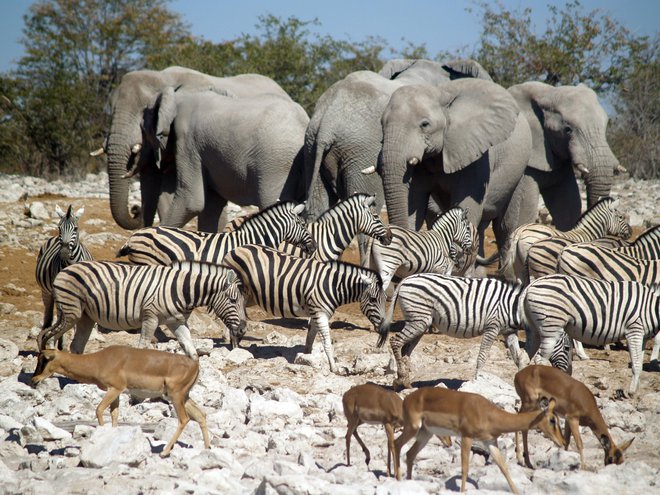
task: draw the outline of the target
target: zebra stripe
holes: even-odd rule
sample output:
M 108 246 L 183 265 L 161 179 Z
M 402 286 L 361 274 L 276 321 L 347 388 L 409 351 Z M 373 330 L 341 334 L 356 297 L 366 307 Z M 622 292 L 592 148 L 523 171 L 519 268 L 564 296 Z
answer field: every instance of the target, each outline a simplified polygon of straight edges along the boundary
M 378 216 L 372 213 L 371 208 L 376 200 L 376 196 L 362 193 L 357 193 L 344 200 L 339 202 L 325 212 L 315 221 L 308 224 L 308 228 L 317 248 L 311 258 L 322 261 L 338 260 L 356 235 L 361 233 L 374 238 L 382 244 L 387 245 L 391 242 L 391 233 Z M 279 246 L 279 250 L 288 254 L 303 257 L 304 253 L 299 247 L 287 243 Z
M 601 345 L 627 339 L 632 365 L 632 379 L 628 393 L 633 394 L 637 391 L 642 365 L 644 340 L 655 336 L 660 328 L 660 297 L 650 288 L 636 282 L 607 281 L 561 275 L 550 275 L 536 280 L 528 286 L 523 305 L 529 329 L 530 354 L 537 352 L 545 359 L 549 358 L 564 333 L 576 340 L 589 344 Z M 551 364 L 558 367 L 556 360 Z
M 436 331 L 456 338 L 472 338 L 483 335 L 477 360 L 475 377 L 479 373 L 487 358 L 492 345 L 499 335 L 504 335 L 512 358 L 518 366 L 520 350 L 518 343 L 517 331 L 522 329 L 522 301 L 523 287 L 494 279 L 480 278 L 467 278 L 427 273 L 410 276 L 401 282 L 397 289 L 384 324 L 380 330 L 379 348 L 386 340 L 393 311 L 398 302 L 404 318 L 404 327 L 389 340 L 397 364 L 398 376 L 395 385 L 410 386 L 408 365 L 402 362 L 402 347 L 406 356 L 410 355 L 425 332 Z
M 625 239 L 630 237 L 632 230 L 625 215 L 613 207 L 614 201 L 609 198 L 601 200 L 583 215 L 578 224 L 573 230 L 554 237 L 537 242 L 529 248 L 527 259 L 522 277 L 523 284 L 532 280 L 556 272 L 557 262 L 561 250 L 567 246 L 573 244 L 597 239 L 607 234 L 619 236 Z
M 440 215 L 429 230 L 417 232 L 394 226 L 389 226 L 392 233 L 392 241 L 388 246 L 373 242 L 371 250 L 371 267 L 380 273 L 385 290 L 395 275 L 402 278 L 417 273 L 429 272 L 449 274 L 454 266 L 453 260 L 458 257 L 453 242 L 461 246 L 463 250 L 469 250 L 472 246 L 472 238 L 470 224 L 467 215 L 467 211 L 459 207 L 455 207 Z
M 272 315 L 283 317 L 296 317 L 307 316 L 311 317 L 306 342 L 305 352 L 310 354 L 317 331 L 320 331 L 323 345 L 331 370 L 335 372 L 336 368 L 330 336 L 329 320 L 339 306 L 359 301 L 362 312 L 377 329 L 383 320 L 385 296 L 380 278 L 377 273 L 362 267 L 337 261 L 322 262 L 292 256 L 268 247 L 253 245 L 246 245 L 233 250 L 225 256 L 223 264 L 235 270 L 239 275 L 250 296 L 249 302 L 258 305 Z
M 566 232 L 562 232 L 551 226 L 542 224 L 529 224 L 518 227 L 511 235 L 505 249 L 504 261 L 499 273 L 509 280 L 519 280 L 526 284 L 530 282 L 527 272 L 528 255 L 531 247 L 544 239 L 560 237 L 575 242 L 581 242 L 601 238 L 608 234 L 622 237 L 626 240 L 631 234 L 631 229 L 626 218 L 616 210 L 619 203 L 609 196 L 600 200 L 581 215 L 574 228 Z
M 71 350 L 76 353 L 83 352 L 94 323 L 111 330 L 125 330 L 141 328 L 140 348 L 149 342 L 159 324 L 166 324 L 175 335 L 185 352 L 193 358 L 197 357 L 187 325 L 188 317 L 194 308 L 207 305 L 229 329 L 231 335 L 243 334 L 245 326 L 245 307 L 239 279 L 233 271 L 216 265 L 185 262 L 177 263 L 177 268 L 98 261 L 84 261 L 67 267 L 59 273 L 54 282 L 53 293 L 58 313 L 57 323 L 43 330 L 37 339 L 41 351 L 51 338 L 57 339 L 77 323 Z
M 250 217 L 235 231 L 228 233 L 210 233 L 189 231 L 173 227 L 149 227 L 141 229 L 132 234 L 122 248 L 118 251 L 117 256 L 127 256 L 130 262 L 136 264 L 146 264 L 171 265 L 174 261 L 185 260 L 212 263 L 220 263 L 226 253 L 239 246 L 247 244 L 261 244 L 275 248 L 283 242 L 301 245 L 306 254 L 314 251 L 315 247 L 302 215 L 304 204 L 297 205 L 292 202 L 281 202 L 271 206 Z
M 37 258 L 35 275 L 37 283 L 40 287 L 44 306 L 44 313 L 42 329 L 52 325 L 54 305 L 53 294 L 53 282 L 58 273 L 66 267 L 78 262 L 93 259 L 92 255 L 84 245 L 80 242 L 79 235 L 78 221 L 84 212 L 84 207 L 77 210 L 74 215 L 70 204 L 65 214 L 58 204 L 55 211 L 60 218 L 58 225 L 58 235 L 51 237 L 41 246 Z

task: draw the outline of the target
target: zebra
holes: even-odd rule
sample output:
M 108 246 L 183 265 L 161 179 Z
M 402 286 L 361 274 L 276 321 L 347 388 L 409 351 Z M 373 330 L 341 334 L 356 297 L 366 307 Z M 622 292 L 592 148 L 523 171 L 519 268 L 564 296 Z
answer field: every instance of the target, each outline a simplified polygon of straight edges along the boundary
M 50 339 L 60 337 L 77 323 L 71 347 L 73 353 L 83 352 L 95 322 L 109 330 L 125 330 L 141 328 L 140 347 L 144 347 L 152 338 L 159 324 L 166 324 L 174 334 L 186 354 L 198 359 L 186 321 L 195 307 L 206 306 L 228 327 L 233 340 L 244 333 L 246 324 L 245 306 L 241 283 L 235 272 L 218 265 L 182 261 L 171 267 L 148 265 L 136 265 L 106 261 L 83 261 L 65 268 L 56 277 L 53 286 L 53 293 L 59 317 L 54 325 L 41 331 L 38 337 L 39 350 L 43 350 Z
M 485 362 L 492 344 L 499 335 L 504 335 L 512 359 L 519 367 L 521 350 L 519 346 L 517 332 L 523 328 L 522 300 L 523 286 L 490 278 L 469 278 L 428 273 L 411 275 L 403 280 L 397 288 L 383 325 L 379 329 L 380 337 L 376 346 L 382 347 L 387 339 L 395 306 L 397 301 L 405 319 L 403 329 L 390 338 L 390 344 L 397 366 L 397 377 L 393 386 L 411 388 L 407 360 L 426 331 L 433 330 L 453 337 L 471 338 L 483 335 L 477 360 L 475 377 L 477 377 Z M 406 358 L 402 358 L 402 349 Z
M 499 270 L 499 274 L 512 281 L 519 280 L 526 284 L 529 283 L 529 275 L 527 271 L 529 249 L 535 244 L 549 238 L 562 238 L 575 242 L 579 242 L 601 238 L 608 234 L 622 237 L 626 240 L 632 232 L 626 218 L 617 210 L 619 201 L 609 197 L 604 197 L 583 213 L 574 228 L 566 232 L 562 232 L 551 226 L 537 223 L 523 225 L 517 228 L 511 235 L 504 250 L 503 263 Z
M 615 202 L 609 198 L 601 200 L 584 215 L 578 223 L 578 227 L 566 233 L 536 242 L 529 250 L 523 274 L 523 283 L 527 284 L 533 279 L 556 272 L 557 259 L 562 249 L 568 245 L 597 239 L 607 234 L 619 236 L 625 240 L 631 236 L 632 232 L 627 216 L 614 208 Z
M 78 221 L 84 212 L 84 207 L 79 208 L 74 214 L 72 210 L 72 205 L 69 205 L 66 213 L 56 204 L 56 212 L 60 219 L 58 225 L 58 235 L 49 238 L 40 248 L 37 258 L 35 275 L 37 283 L 41 290 L 42 299 L 44 306 L 44 312 L 42 329 L 52 326 L 54 310 L 53 282 L 58 273 L 66 267 L 80 261 L 93 260 L 93 257 L 87 248 L 80 242 L 79 235 Z M 58 345 L 61 349 L 61 340 Z
M 302 215 L 305 205 L 291 202 L 279 202 L 246 219 L 235 231 L 228 233 L 211 233 L 190 231 L 178 228 L 161 226 L 144 228 L 133 233 L 117 253 L 117 257 L 126 256 L 132 264 L 156 264 L 168 266 L 177 261 L 185 260 L 220 264 L 226 253 L 239 246 L 247 244 L 261 244 L 275 248 L 284 241 L 297 245 L 301 245 L 304 252 L 310 254 L 315 250 L 315 246 Z
M 429 230 L 417 232 L 391 225 L 392 241 L 388 246 L 373 242 L 371 248 L 370 267 L 379 273 L 383 282 L 383 288 L 387 289 L 391 281 L 395 275 L 401 278 L 417 273 L 429 272 L 446 274 L 450 274 L 458 254 L 453 242 L 457 243 L 464 250 L 469 250 L 472 246 L 472 238 L 470 224 L 467 216 L 469 211 L 455 206 L 439 216 Z
M 338 260 L 358 232 L 374 238 L 384 245 L 390 245 L 392 236 L 390 230 L 377 215 L 372 213 L 371 208 L 375 203 L 376 196 L 363 193 L 357 193 L 339 202 L 319 216 L 317 220 L 308 224 L 308 228 L 317 248 L 311 257 L 319 261 Z M 278 248 L 281 252 L 303 257 L 302 251 L 299 247 L 286 243 Z
M 560 274 L 554 274 L 537 279 L 527 287 L 523 303 L 527 328 L 528 353 L 532 356 L 537 352 L 545 359 L 550 358 L 552 366 L 568 371 L 550 356 L 566 334 L 573 339 L 589 344 L 602 345 L 627 339 L 632 366 L 632 378 L 628 391 L 631 396 L 638 390 L 642 363 L 644 341 L 655 336 L 660 329 L 660 296 L 651 288 L 637 282 L 597 280 Z
M 380 276 L 374 271 L 355 265 L 338 261 L 321 262 L 316 260 L 295 257 L 271 248 L 257 245 L 245 245 L 237 248 L 226 255 L 222 264 L 236 271 L 244 284 L 248 305 L 257 304 L 268 313 L 282 317 L 294 317 L 309 316 L 310 320 L 306 339 L 305 352 L 311 353 L 316 334 L 320 330 L 323 347 L 332 373 L 337 370 L 330 338 L 329 320 L 339 306 L 359 301 L 362 312 L 377 329 L 380 325 L 384 316 L 385 297 Z

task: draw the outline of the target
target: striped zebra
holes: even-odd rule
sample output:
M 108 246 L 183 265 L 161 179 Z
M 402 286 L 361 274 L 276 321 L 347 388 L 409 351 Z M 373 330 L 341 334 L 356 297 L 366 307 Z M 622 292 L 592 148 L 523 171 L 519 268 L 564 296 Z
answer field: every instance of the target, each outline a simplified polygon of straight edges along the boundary
M 57 339 L 77 324 L 71 347 L 73 353 L 83 353 L 94 323 L 110 330 L 128 330 L 141 327 L 140 347 L 144 347 L 152 338 L 159 324 L 165 324 L 173 332 L 186 354 L 196 359 L 197 355 L 186 322 L 195 307 L 207 306 L 228 328 L 233 340 L 237 340 L 245 331 L 246 320 L 244 300 L 240 281 L 235 272 L 218 265 L 189 262 L 179 262 L 175 267 L 136 265 L 104 261 L 83 261 L 65 268 L 56 278 L 53 285 L 53 291 L 58 317 L 54 325 L 41 331 L 38 338 L 39 350 L 43 350 L 50 339 Z
M 521 350 L 518 342 L 517 331 L 523 328 L 522 313 L 522 303 L 523 287 L 495 279 L 483 278 L 468 278 L 428 273 L 409 276 L 397 288 L 384 323 L 379 330 L 380 336 L 377 346 L 382 347 L 386 340 L 397 301 L 405 319 L 403 329 L 390 338 L 390 344 L 397 366 L 397 378 L 394 383 L 395 387 L 411 388 L 409 367 L 407 362 L 414 348 L 427 331 L 436 331 L 456 338 L 471 338 L 482 336 L 477 362 L 475 377 L 479 374 L 487 358 L 492 345 L 499 335 L 504 335 L 512 359 L 518 366 Z
M 292 256 L 264 246 L 246 245 L 229 252 L 224 259 L 223 264 L 235 270 L 245 285 L 248 304 L 257 304 L 264 310 L 273 315 L 283 317 L 295 317 L 310 316 L 310 321 L 306 341 L 305 352 L 310 354 L 317 332 L 320 332 L 323 346 L 331 371 L 337 372 L 330 336 L 329 320 L 339 306 L 359 301 L 362 312 L 376 328 L 380 327 L 384 314 L 385 296 L 378 273 L 362 267 L 337 261 L 324 262 Z
M 576 228 L 570 231 L 571 235 L 564 234 L 539 241 L 529 248 L 527 259 L 523 273 L 523 283 L 527 283 L 536 278 L 556 272 L 557 260 L 562 249 L 569 245 L 601 238 L 607 234 L 627 239 L 631 236 L 632 230 L 628 222 L 628 217 L 611 206 L 616 203 L 607 198 L 600 201 L 589 210 L 590 215 L 584 215 L 578 223 L 580 230 Z
M 229 251 L 239 246 L 247 244 L 260 244 L 275 248 L 283 242 L 301 245 L 306 253 L 310 254 L 316 249 L 302 214 L 305 205 L 291 202 L 279 202 L 246 219 L 235 231 L 228 233 L 217 233 L 195 232 L 173 227 L 147 227 L 139 230 L 132 234 L 122 248 L 118 251 L 117 256 L 127 256 L 130 262 L 136 264 L 150 264 L 169 265 L 180 260 L 185 260 L 212 263 L 219 263 Z
M 317 220 L 308 224 L 308 228 L 317 248 L 310 258 L 320 261 L 338 260 L 355 236 L 359 233 L 372 237 L 385 246 L 390 244 L 392 235 L 389 228 L 385 226 L 379 216 L 371 212 L 371 207 L 375 204 L 376 196 L 363 193 L 357 193 L 339 202 L 319 216 Z M 304 253 L 299 247 L 287 243 L 278 247 L 280 251 L 303 258 Z
M 472 233 L 466 210 L 455 206 L 439 216 L 428 231 L 413 231 L 395 226 L 389 226 L 392 233 L 392 241 L 388 246 L 373 242 L 371 248 L 370 267 L 379 273 L 383 282 L 384 290 L 388 287 L 394 276 L 402 278 L 417 273 L 431 272 L 445 274 L 450 274 L 454 266 L 454 260 L 458 257 L 454 242 L 465 250 L 469 250 L 472 246 Z
M 627 221 L 617 209 L 619 201 L 609 197 L 602 199 L 582 214 L 575 227 L 568 231 L 562 232 L 549 225 L 535 223 L 520 226 L 512 233 L 506 246 L 503 264 L 498 272 L 508 280 L 519 280 L 526 284 L 530 282 L 527 270 L 527 264 L 529 249 L 536 243 L 546 239 L 559 237 L 576 242 L 581 242 L 601 238 L 608 234 L 628 238 L 631 232 L 630 227 L 622 229 L 622 222 L 627 225 Z
M 80 242 L 79 235 L 78 221 L 84 212 L 83 206 L 74 213 L 70 204 L 66 213 L 56 204 L 56 212 L 60 219 L 58 226 L 58 235 L 51 237 L 41 246 L 37 257 L 35 277 L 40 288 L 44 307 L 44 313 L 42 329 L 52 326 L 54 309 L 53 288 L 53 282 L 58 273 L 66 267 L 80 261 L 93 260 L 92 255 L 84 245 Z
M 652 289 L 636 282 L 609 281 L 555 274 L 537 279 L 528 286 L 523 302 L 528 334 L 528 352 L 533 356 L 537 351 L 544 359 L 551 359 L 551 364 L 566 371 L 551 355 L 566 335 L 587 344 L 600 345 L 617 342 L 623 339 L 627 340 L 632 366 L 632 380 L 629 387 L 629 395 L 634 394 L 638 389 L 642 365 L 644 341 L 655 336 L 660 329 L 660 296 Z

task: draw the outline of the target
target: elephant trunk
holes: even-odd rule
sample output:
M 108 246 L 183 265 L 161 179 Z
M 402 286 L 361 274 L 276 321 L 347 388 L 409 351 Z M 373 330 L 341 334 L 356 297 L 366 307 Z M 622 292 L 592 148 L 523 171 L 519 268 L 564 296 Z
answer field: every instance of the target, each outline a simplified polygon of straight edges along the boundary
M 601 199 L 610 195 L 614 172 L 619 163 L 607 145 L 598 149 L 586 165 L 588 172 L 584 177 L 587 195 L 587 203 L 588 207 L 592 207 Z
M 134 158 L 131 148 L 137 141 L 133 142 L 128 138 L 111 130 L 108 142 L 107 152 L 109 184 L 110 205 L 112 215 L 117 224 L 123 228 L 129 230 L 134 230 L 143 226 L 143 222 L 140 216 L 136 217 L 131 214 L 129 210 L 128 197 L 130 179 L 124 177 L 128 170 L 129 161 Z
M 380 171 L 382 176 L 389 223 L 401 227 L 410 229 L 414 228 L 413 221 L 411 216 L 409 200 L 410 188 L 410 176 L 412 169 L 408 164 L 408 160 L 403 150 L 395 149 L 400 146 L 386 144 L 392 139 L 386 135 L 381 157 Z M 395 138 L 393 142 L 400 142 Z

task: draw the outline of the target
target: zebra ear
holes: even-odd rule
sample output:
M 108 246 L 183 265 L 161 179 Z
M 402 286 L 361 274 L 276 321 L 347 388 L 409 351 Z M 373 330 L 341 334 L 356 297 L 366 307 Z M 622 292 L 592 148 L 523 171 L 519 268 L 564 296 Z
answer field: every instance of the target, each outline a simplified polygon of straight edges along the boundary
M 360 274 L 360 277 L 362 285 L 366 288 L 372 285 L 373 283 L 373 279 L 368 276 L 364 274 Z
M 364 201 L 364 205 L 367 207 L 369 207 L 375 204 L 376 198 L 375 194 L 367 197 Z
M 618 198 L 611 203 L 610 207 L 612 210 L 616 210 L 620 205 L 620 201 Z
M 58 204 L 57 206 L 56 204 L 56 210 L 55 208 L 56 213 L 60 219 L 61 218 L 65 215 L 65 213 Z
M 76 211 L 75 216 L 77 220 L 83 215 L 84 211 L 84 207 L 81 207 Z
M 301 203 L 297 205 L 293 208 L 293 209 L 294 214 L 301 215 L 304 210 L 306 206 L 306 204 L 305 203 Z

